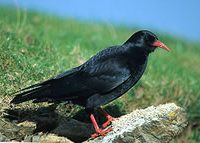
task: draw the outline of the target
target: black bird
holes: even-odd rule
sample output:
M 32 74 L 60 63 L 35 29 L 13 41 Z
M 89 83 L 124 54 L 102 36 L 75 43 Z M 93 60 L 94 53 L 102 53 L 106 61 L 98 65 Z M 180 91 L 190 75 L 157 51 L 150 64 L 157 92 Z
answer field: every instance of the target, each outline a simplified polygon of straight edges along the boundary
M 11 102 L 11 103 L 18 104 L 29 100 L 33 100 L 33 102 L 42 102 L 50 100 L 61 101 L 71 101 L 72 103 L 80 105 L 86 108 L 86 110 L 90 115 L 91 120 L 94 126 L 96 133 L 91 136 L 94 138 L 100 135 L 105 135 L 112 129 L 101 129 L 98 125 L 93 114 L 94 109 L 99 109 L 103 112 L 107 119 L 107 120 L 103 125 L 104 128 L 108 126 L 111 122 L 114 119 L 100 107 L 114 100 L 122 95 L 127 92 L 130 88 L 134 86 L 141 77 L 145 71 L 149 54 L 155 50 L 158 47 L 162 48 L 170 52 L 170 49 L 158 40 L 157 36 L 151 32 L 146 30 L 142 30 L 135 33 L 124 43 L 122 45 L 109 47 L 101 51 L 95 55 L 83 64 L 58 75 L 50 79 L 40 83 L 31 86 L 24 89 L 20 90 Z

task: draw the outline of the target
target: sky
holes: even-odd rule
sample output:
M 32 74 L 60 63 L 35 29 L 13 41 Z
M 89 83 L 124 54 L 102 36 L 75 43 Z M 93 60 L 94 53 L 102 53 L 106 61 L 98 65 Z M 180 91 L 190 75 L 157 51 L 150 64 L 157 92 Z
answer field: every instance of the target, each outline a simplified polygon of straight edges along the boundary
M 89 21 L 99 21 L 115 25 L 125 25 L 131 27 L 138 27 L 142 29 L 154 29 L 166 33 L 188 39 L 192 41 L 196 41 L 200 42 L 200 0 L 168 0 L 166 1 L 156 0 L 96 0 L 41 0 L 0 0 L 0 5 L 11 5 L 23 8 L 24 9 L 29 10 L 29 9 L 47 13 L 64 17 L 69 17 Z

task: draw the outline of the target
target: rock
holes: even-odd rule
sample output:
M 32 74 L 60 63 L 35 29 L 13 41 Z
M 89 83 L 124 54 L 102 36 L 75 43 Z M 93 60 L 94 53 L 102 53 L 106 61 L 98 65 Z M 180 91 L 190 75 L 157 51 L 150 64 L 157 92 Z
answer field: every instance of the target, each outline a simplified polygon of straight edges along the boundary
M 0 142 L 9 142 L 10 140 L 5 136 L 0 133 Z
M 20 117 L 21 120 L 17 120 L 18 114 L 13 114 L 16 116 L 13 121 L 9 121 L 8 119 L 0 118 L 0 141 L 13 141 L 40 142 L 64 142 L 69 143 L 74 142 L 95 143 L 128 143 L 132 142 L 141 143 L 152 143 L 150 142 L 159 143 L 164 143 L 168 142 L 180 134 L 187 125 L 186 115 L 184 110 L 173 103 L 166 104 L 160 105 L 156 107 L 152 106 L 145 109 L 139 109 L 132 112 L 126 115 L 120 117 L 115 121 L 113 121 L 111 126 L 113 130 L 103 137 L 101 136 L 93 140 L 89 139 L 90 134 L 94 133 L 94 128 L 90 121 L 86 123 L 81 122 L 74 119 L 66 119 L 66 117 L 54 112 L 53 108 L 50 110 L 42 110 L 31 112 L 29 110 L 26 112 L 21 112 Z
M 26 135 L 23 141 L 26 142 L 31 142 L 33 139 L 31 135 L 28 135 L 27 137 Z
M 52 134 L 49 134 L 41 136 L 39 142 L 42 143 L 73 143 L 73 142 L 64 137 L 59 136 Z
M 32 137 L 32 142 L 39 143 L 40 141 L 40 137 L 42 136 L 38 135 L 36 135 Z
M 145 109 L 136 110 L 132 112 L 129 114 L 122 116 L 115 121 L 113 121 L 112 125 L 113 131 L 109 132 L 106 136 L 102 137 L 102 136 L 97 138 L 93 140 L 88 140 L 83 143 L 128 143 L 132 142 L 141 143 L 158 143 L 162 142 L 163 143 L 167 143 L 174 138 L 180 134 L 187 125 L 186 115 L 183 109 L 177 106 L 173 103 L 169 103 L 169 104 L 160 105 L 156 107 L 152 106 Z
M 9 140 L 15 139 L 17 134 L 19 137 L 20 138 L 21 138 L 21 134 L 20 134 L 17 133 L 21 132 L 20 131 L 19 127 L 14 124 L 13 123 L 8 121 L 1 118 L 0 119 L 0 137 L 2 142 L 4 139 Z
M 19 128 L 20 126 L 20 131 L 19 131 L 21 135 L 26 135 L 27 136 L 33 134 L 35 129 L 36 129 L 36 124 L 33 122 L 27 121 L 23 121 L 25 122 L 22 122 L 18 124 L 17 124 Z

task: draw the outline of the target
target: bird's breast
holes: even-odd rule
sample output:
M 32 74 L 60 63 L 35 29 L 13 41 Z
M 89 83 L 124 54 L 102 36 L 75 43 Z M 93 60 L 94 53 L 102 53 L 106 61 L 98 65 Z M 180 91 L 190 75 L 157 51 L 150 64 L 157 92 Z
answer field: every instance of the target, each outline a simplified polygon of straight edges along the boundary
M 139 80 L 143 74 L 146 68 L 147 64 L 147 60 L 143 61 L 145 62 L 138 63 L 133 65 L 132 63 L 131 68 L 131 74 L 134 79 L 135 77 L 135 80 Z

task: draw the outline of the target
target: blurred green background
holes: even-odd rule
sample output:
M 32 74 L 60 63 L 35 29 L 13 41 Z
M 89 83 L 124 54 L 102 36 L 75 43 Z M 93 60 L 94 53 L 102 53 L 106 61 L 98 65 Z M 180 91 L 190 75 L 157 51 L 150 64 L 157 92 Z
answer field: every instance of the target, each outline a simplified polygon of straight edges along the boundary
M 35 12 L 28 12 L 20 9 L 16 9 L 1 7 L 0 10 L 0 96 L 4 97 L 19 89 L 44 80 L 56 75 L 68 69 L 79 65 L 83 63 L 94 54 L 103 49 L 112 45 L 118 45 L 122 43 L 138 29 L 124 26 L 113 26 L 109 24 L 98 22 L 93 23 L 71 19 L 61 18 L 55 16 L 51 16 Z M 171 141 L 181 143 L 196 142 L 200 142 L 200 68 L 199 62 L 200 60 L 200 43 L 191 42 L 175 36 L 171 36 L 164 33 L 152 31 L 158 35 L 159 39 L 172 49 L 172 53 L 168 53 L 163 50 L 158 50 L 149 57 L 149 61 L 147 69 L 140 82 L 125 95 L 112 103 L 120 107 L 123 111 L 127 113 L 137 108 L 143 108 L 152 105 L 156 105 L 169 102 L 174 102 L 185 109 L 189 120 L 189 124 L 186 130 L 177 138 Z

